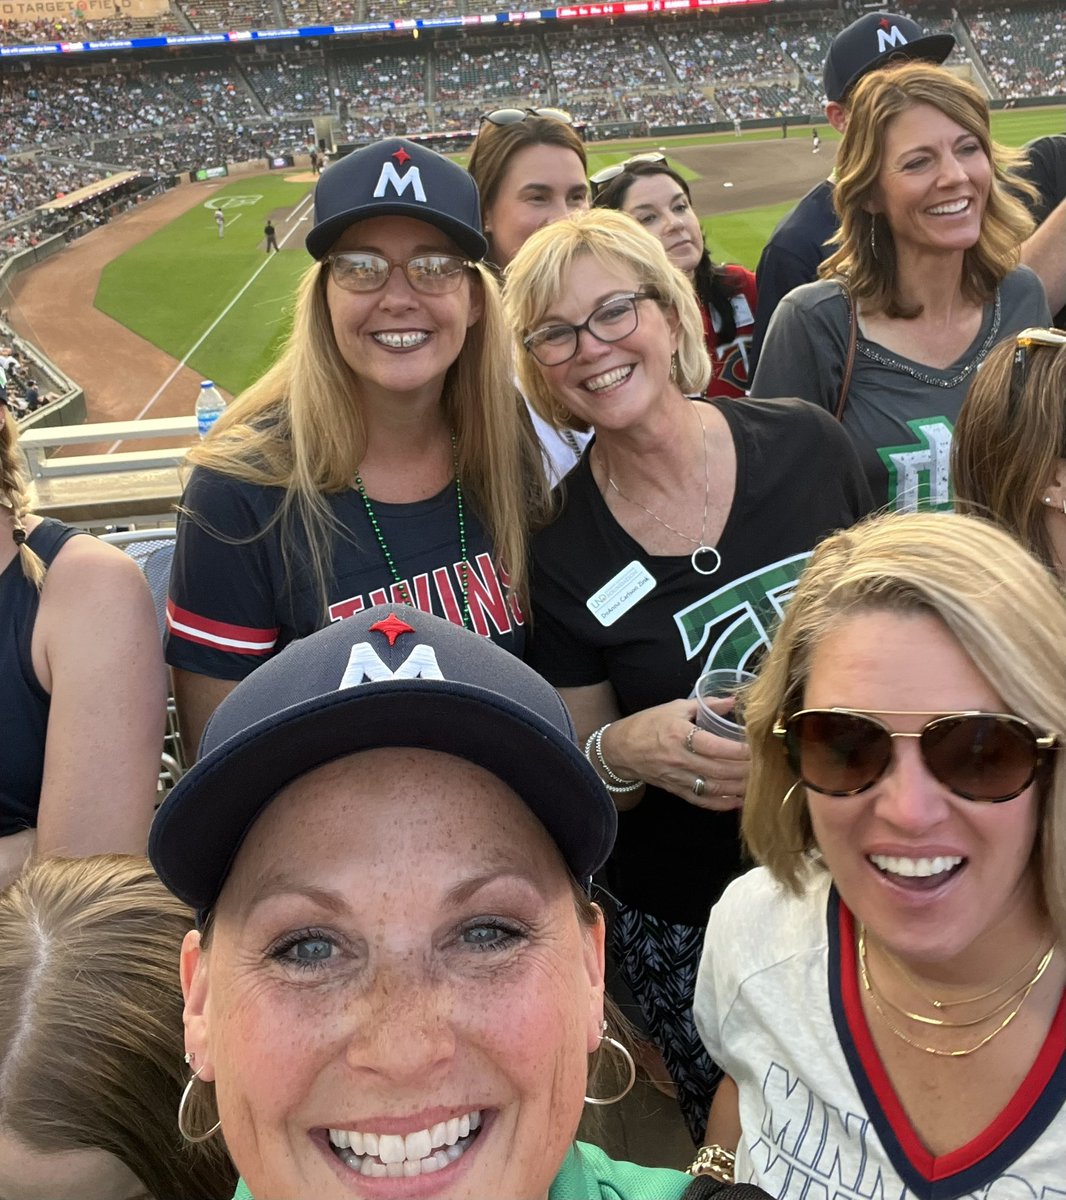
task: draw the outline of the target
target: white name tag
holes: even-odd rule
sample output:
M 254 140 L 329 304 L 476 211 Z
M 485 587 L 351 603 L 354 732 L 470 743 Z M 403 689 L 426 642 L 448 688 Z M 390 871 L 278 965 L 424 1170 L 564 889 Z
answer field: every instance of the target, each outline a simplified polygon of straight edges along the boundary
M 586 603 L 589 610 L 604 628 L 610 626 L 627 612 L 656 586 L 656 580 L 639 561 L 634 560 L 606 583 Z

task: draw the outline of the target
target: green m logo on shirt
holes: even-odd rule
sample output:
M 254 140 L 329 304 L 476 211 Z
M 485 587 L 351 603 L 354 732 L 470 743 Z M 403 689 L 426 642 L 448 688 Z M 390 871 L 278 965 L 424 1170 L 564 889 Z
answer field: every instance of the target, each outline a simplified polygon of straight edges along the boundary
M 954 426 L 946 417 L 925 417 L 906 422 L 916 438 L 916 443 L 879 449 L 878 453 L 888 473 L 888 504 L 891 509 L 910 512 L 948 510 L 953 506 L 950 482 L 950 454 Z
M 704 670 L 747 668 L 758 651 L 769 647 L 773 633 L 811 552 L 805 551 L 734 580 L 674 615 L 688 659 L 704 654 Z

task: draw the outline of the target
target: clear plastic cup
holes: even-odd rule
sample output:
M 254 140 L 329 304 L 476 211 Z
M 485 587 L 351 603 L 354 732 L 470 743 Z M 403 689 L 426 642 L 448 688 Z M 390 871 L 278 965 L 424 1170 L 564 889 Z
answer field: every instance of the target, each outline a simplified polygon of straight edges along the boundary
M 721 713 L 709 707 L 708 701 L 735 697 L 738 690 L 753 682 L 756 676 L 742 669 L 713 669 L 703 674 L 697 682 L 695 692 L 698 708 L 696 719 L 698 727 L 730 740 L 741 742 L 745 740 L 746 736 L 742 718 L 738 720 L 733 708 Z

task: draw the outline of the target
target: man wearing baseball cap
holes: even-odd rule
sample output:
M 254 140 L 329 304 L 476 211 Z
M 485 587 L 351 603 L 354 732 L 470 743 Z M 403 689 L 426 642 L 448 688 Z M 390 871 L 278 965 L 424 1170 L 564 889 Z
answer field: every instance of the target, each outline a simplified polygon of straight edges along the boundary
M 865 14 L 838 34 L 830 45 L 823 73 L 827 121 L 842 134 L 848 119 L 848 99 L 855 85 L 864 76 L 893 62 L 910 59 L 943 63 L 955 47 L 955 38 L 947 33 L 928 35 L 913 21 L 901 15 L 879 12 Z M 816 280 L 818 267 L 831 251 L 825 244 L 838 229 L 838 219 L 832 202 L 833 175 L 815 186 L 777 226 L 763 250 L 757 269 L 758 300 L 749 365 L 749 378 L 753 378 L 762 344 L 771 318 L 780 300 L 793 288 Z

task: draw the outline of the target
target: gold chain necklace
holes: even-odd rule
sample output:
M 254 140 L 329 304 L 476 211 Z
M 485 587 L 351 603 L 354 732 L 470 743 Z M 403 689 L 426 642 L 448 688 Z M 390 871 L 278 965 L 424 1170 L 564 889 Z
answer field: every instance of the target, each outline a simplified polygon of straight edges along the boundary
M 861 976 L 864 988 L 879 1015 L 889 1030 L 900 1040 L 912 1047 L 934 1056 L 957 1058 L 969 1056 L 987 1045 L 1013 1022 L 1052 961 L 1055 948 L 1054 943 L 1043 957 L 1033 976 L 1021 990 L 1020 998 L 1008 1014 L 998 1026 L 972 1046 L 954 1050 L 944 1050 L 919 1043 L 912 1039 L 891 1020 L 873 986 L 868 970 L 866 953 L 865 926 L 860 924 L 858 948 Z M 910 1016 L 905 1010 L 896 1010 Z
M 889 964 L 924 1001 L 937 1010 L 942 1010 L 972 1004 L 992 997 L 1008 986 L 1024 973 L 1041 954 L 1039 946 L 1028 959 L 1013 973 L 994 987 L 980 994 L 955 1000 L 938 1000 L 925 995 L 910 972 L 894 956 L 883 950 L 883 956 Z M 1022 983 L 1011 995 L 1011 999 L 1022 991 L 1027 984 Z M 930 1023 L 936 1023 L 931 1019 L 925 1018 Z

